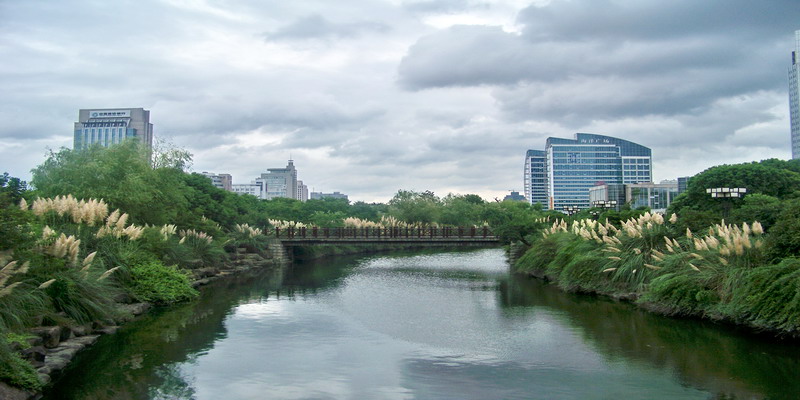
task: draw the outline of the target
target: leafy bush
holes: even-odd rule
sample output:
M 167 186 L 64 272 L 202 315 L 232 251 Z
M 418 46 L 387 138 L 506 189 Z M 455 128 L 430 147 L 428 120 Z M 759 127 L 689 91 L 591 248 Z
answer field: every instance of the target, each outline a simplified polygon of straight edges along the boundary
M 739 283 L 735 288 L 728 306 L 723 309 L 729 315 L 740 316 L 740 322 L 747 322 L 758 327 L 777 328 L 787 331 L 797 331 L 800 327 L 800 259 L 787 259 L 777 265 L 767 266 L 748 270 L 737 279 Z
M 676 271 L 662 274 L 651 281 L 647 292 L 640 298 L 640 302 L 648 304 L 667 314 L 687 314 L 703 313 L 719 301 L 715 291 L 708 287 L 702 275 L 683 271 Z
M 157 261 L 152 261 L 136 265 L 131 268 L 132 286 L 132 291 L 135 296 L 141 300 L 158 304 L 169 304 L 188 300 L 194 298 L 198 295 L 197 291 L 192 288 L 188 276 L 185 272 L 180 270 L 175 266 L 166 266 L 162 263 Z
M 0 381 L 6 382 L 13 386 L 32 391 L 40 390 L 42 386 L 38 378 L 38 374 L 31 364 L 26 361 L 17 353 L 11 350 L 6 340 L 5 335 L 0 335 Z
M 35 236 L 28 222 L 31 220 L 30 214 L 21 210 L 15 206 L 4 207 L 0 205 L 0 233 L 0 250 L 13 249 L 23 249 L 31 247 L 35 240 Z

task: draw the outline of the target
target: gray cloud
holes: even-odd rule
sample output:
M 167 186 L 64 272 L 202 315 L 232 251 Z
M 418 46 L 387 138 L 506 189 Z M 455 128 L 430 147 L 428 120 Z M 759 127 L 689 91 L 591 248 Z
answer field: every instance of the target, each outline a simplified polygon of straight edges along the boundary
M 708 36 L 723 40 L 727 38 L 753 38 L 774 40 L 775 36 L 791 32 L 797 28 L 797 17 L 800 13 L 800 3 L 792 0 L 779 0 L 767 2 L 755 2 L 747 0 L 713 0 L 700 2 L 689 0 L 678 0 L 667 2 L 655 0 L 643 0 L 632 2 L 621 2 L 609 0 L 584 0 L 580 1 L 553 1 L 544 6 L 530 6 L 520 12 L 517 21 L 525 26 L 524 34 L 530 41 L 581 41 L 602 38 L 625 42 L 631 39 L 652 40 L 695 38 L 699 36 Z
M 195 169 L 233 173 L 235 182 L 247 182 L 265 169 L 284 165 L 291 152 L 304 182 L 318 190 L 346 192 L 355 200 L 386 201 L 399 188 L 481 194 L 490 199 L 522 186 L 522 158 L 527 148 L 541 148 L 547 136 L 568 137 L 581 130 L 631 139 L 654 149 L 657 179 L 695 173 L 714 164 L 788 155 L 786 69 L 798 12 L 796 2 L 612 2 L 552 0 L 545 6 L 520 7 L 518 2 L 445 0 L 396 2 L 328 1 L 228 3 L 222 8 L 212 3 L 146 0 L 133 4 L 66 0 L 62 2 L 0 2 L 0 84 L 5 90 L 0 102 L 0 171 L 27 178 L 48 147 L 71 146 L 72 125 L 81 107 L 144 107 L 150 110 L 156 133 L 195 153 Z
M 467 0 L 425 0 L 421 1 L 407 1 L 403 2 L 403 7 L 408 10 L 413 12 L 434 14 L 451 13 L 463 11 L 471 9 L 485 9 L 489 7 L 488 3 L 480 2 L 474 2 Z
M 389 26 L 381 23 L 364 21 L 360 22 L 336 23 L 330 21 L 318 14 L 314 14 L 300 18 L 280 28 L 273 32 L 265 33 L 264 36 L 267 40 L 298 40 L 332 38 L 351 38 L 360 36 L 369 33 L 382 33 L 387 32 L 390 28 Z
M 552 118 L 575 126 L 598 119 L 654 114 L 673 115 L 698 112 L 717 99 L 765 89 L 780 90 L 785 86 L 784 77 L 776 72 L 785 69 L 787 50 L 775 44 L 786 42 L 799 7 L 796 2 L 785 2 L 782 8 L 771 4 L 713 2 L 681 7 L 661 2 L 640 2 L 619 4 L 614 2 L 554 2 L 542 7 L 532 6 L 521 11 L 517 21 L 524 27 L 520 34 L 506 32 L 498 27 L 476 26 L 457 26 L 423 37 L 413 45 L 398 67 L 399 84 L 409 90 L 462 86 L 495 85 L 494 95 L 509 117 L 520 120 Z

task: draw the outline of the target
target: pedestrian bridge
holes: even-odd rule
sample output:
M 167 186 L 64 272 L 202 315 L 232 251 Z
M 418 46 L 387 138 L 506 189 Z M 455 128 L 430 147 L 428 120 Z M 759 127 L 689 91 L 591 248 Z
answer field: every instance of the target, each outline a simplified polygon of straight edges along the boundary
M 285 246 L 296 246 L 320 244 L 409 244 L 454 246 L 455 245 L 494 245 L 499 244 L 499 239 L 486 227 L 401 227 L 379 228 L 359 228 L 347 227 L 331 228 L 309 227 L 274 228 L 274 236 Z

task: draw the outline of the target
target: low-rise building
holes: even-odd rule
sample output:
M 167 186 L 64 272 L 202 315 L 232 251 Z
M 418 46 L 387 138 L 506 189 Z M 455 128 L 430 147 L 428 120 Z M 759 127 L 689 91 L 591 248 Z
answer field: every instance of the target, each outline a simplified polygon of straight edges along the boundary
M 503 201 L 527 201 L 526 197 L 522 195 L 517 191 L 511 191 L 510 194 L 506 195 L 503 199 Z
M 203 171 L 201 174 L 211 179 L 213 185 L 218 188 L 229 191 L 233 191 L 232 188 L 232 176 L 229 174 L 217 174 L 210 172 Z
M 231 191 L 240 195 L 247 194 L 263 199 L 265 195 L 265 190 L 263 182 L 255 182 L 248 184 L 231 184 Z
M 337 191 L 336 191 L 332 193 L 312 192 L 311 193 L 311 199 L 314 200 L 320 200 L 324 198 L 331 198 L 344 199 L 349 201 L 348 196 Z
M 663 181 L 660 183 L 641 183 L 626 185 L 626 198 L 633 209 L 644 206 L 649 207 L 652 211 L 663 213 L 671 203 L 674 198 L 678 196 L 678 185 L 677 181 Z

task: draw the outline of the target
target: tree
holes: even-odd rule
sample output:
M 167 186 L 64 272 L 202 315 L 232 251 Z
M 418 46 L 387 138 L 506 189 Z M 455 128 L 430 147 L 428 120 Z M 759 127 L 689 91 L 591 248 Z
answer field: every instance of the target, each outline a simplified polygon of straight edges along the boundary
M 147 158 L 147 151 L 136 141 L 130 140 L 106 149 L 98 145 L 79 150 L 62 149 L 58 152 L 50 152 L 44 162 L 33 170 L 32 184 L 36 187 L 39 194 L 44 197 L 52 197 L 71 194 L 77 198 L 92 198 L 103 199 L 113 208 L 120 208 L 129 214 L 133 222 L 141 224 L 147 223 L 157 225 L 175 221 L 178 216 L 187 213 L 188 204 L 183 192 L 185 188 L 181 171 L 167 168 L 152 169 Z
M 776 222 L 780 213 L 783 209 L 783 205 L 780 199 L 772 196 L 756 193 L 745 195 L 740 207 L 731 215 L 731 222 L 737 223 L 759 221 L 765 230 L 769 230 Z
M 787 257 L 795 257 L 800 256 L 800 199 L 795 199 L 786 202 L 783 210 L 779 215 L 767 238 L 767 252 L 769 256 L 776 260 Z
M 482 214 L 485 202 L 478 195 L 460 195 L 448 194 L 442 201 L 442 207 L 439 220 L 442 224 L 458 226 L 466 226 L 477 225 L 482 222 Z
M 483 216 L 492 228 L 494 234 L 500 238 L 503 242 L 510 243 L 519 241 L 530 247 L 531 242 L 527 237 L 538 232 L 549 224 L 544 221 L 543 214 L 535 210 L 527 202 L 494 202 L 486 205 L 484 209 Z
M 11 177 L 6 171 L 0 177 L 0 207 L 6 204 L 11 204 L 15 205 L 19 203 L 27 189 L 27 183 L 15 177 Z
M 431 191 L 420 192 L 399 190 L 389 202 L 389 214 L 402 221 L 413 224 L 430 224 L 439 221 L 440 209 L 441 204 L 439 198 Z
M 164 139 L 157 138 L 153 146 L 151 158 L 151 164 L 153 169 L 164 168 L 171 168 L 183 171 L 187 171 L 191 168 L 193 161 L 193 155 L 186 150 L 178 147 L 171 142 Z
M 748 188 L 746 197 L 752 194 L 762 194 L 774 197 L 778 199 L 787 199 L 800 189 L 800 173 L 794 171 L 798 164 L 773 159 L 756 162 L 732 165 L 723 165 L 710 168 L 690 178 L 688 190 L 673 201 L 669 208 L 669 212 L 680 212 L 683 208 L 688 207 L 698 211 L 710 211 L 722 214 L 727 206 L 734 210 L 745 204 L 741 198 L 735 198 L 725 199 L 713 198 L 706 193 L 707 188 L 729 187 L 734 188 Z

